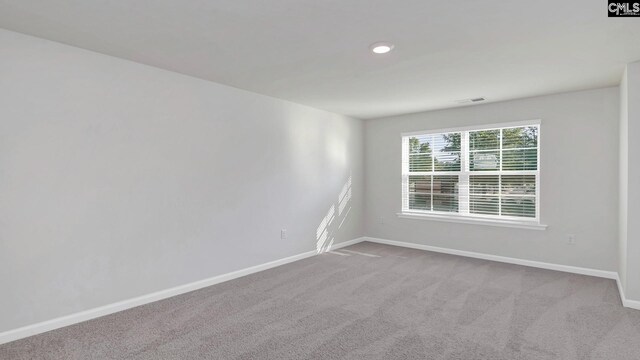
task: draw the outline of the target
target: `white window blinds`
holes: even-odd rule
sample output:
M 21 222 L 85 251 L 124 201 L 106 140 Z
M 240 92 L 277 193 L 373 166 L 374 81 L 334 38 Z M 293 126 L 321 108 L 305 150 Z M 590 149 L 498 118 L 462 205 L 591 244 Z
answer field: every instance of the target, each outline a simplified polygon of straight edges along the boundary
M 539 217 L 539 122 L 529 122 L 525 124 L 500 127 L 491 126 L 484 128 L 417 133 L 403 135 L 402 188 L 402 212 L 446 214 L 453 216 L 466 216 L 537 221 Z

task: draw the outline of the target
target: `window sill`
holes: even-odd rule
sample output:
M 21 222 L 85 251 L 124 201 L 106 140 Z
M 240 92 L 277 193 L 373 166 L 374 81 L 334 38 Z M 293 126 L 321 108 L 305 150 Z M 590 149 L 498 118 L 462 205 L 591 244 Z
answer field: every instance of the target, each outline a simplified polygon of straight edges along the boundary
M 547 225 L 537 223 L 530 221 L 519 221 L 481 218 L 466 216 L 452 216 L 436 214 L 429 214 L 405 212 L 397 213 L 398 218 L 422 220 L 427 220 L 447 222 L 471 224 L 504 227 L 538 230 L 546 230 Z

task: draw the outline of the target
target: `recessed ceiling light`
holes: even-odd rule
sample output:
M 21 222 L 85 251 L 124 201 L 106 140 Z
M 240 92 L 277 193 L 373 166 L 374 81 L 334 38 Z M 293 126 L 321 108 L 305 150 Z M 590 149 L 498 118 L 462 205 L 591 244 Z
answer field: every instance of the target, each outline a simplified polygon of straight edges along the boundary
M 386 42 L 377 42 L 375 43 L 370 45 L 370 49 L 373 53 L 378 54 L 384 54 L 390 52 L 394 47 L 394 45 L 390 43 Z

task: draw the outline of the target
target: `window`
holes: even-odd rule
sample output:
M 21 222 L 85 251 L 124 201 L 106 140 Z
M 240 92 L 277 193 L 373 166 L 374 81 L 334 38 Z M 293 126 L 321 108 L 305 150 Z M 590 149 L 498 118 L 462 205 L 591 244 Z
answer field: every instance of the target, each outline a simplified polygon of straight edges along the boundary
M 403 134 L 402 143 L 403 214 L 435 215 L 484 219 L 539 222 L 539 142 L 540 122 L 536 121 L 517 124 Z

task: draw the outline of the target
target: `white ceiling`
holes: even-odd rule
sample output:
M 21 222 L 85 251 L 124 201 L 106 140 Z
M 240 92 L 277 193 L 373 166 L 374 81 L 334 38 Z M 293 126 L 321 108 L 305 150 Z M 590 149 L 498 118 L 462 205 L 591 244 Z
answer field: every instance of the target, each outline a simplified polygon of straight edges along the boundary
M 526 1 L 484 0 L 468 1 L 394 0 L 95 0 L 0 0 L 0 27 L 48 39 L 339 113 L 366 118 L 457 106 L 454 100 L 483 96 L 493 101 L 618 84 L 625 64 L 640 59 L 640 18 L 607 18 L 605 0 L 548 0 Z M 390 41 L 396 44 L 394 51 L 386 56 L 373 56 L 367 47 L 375 41 Z

